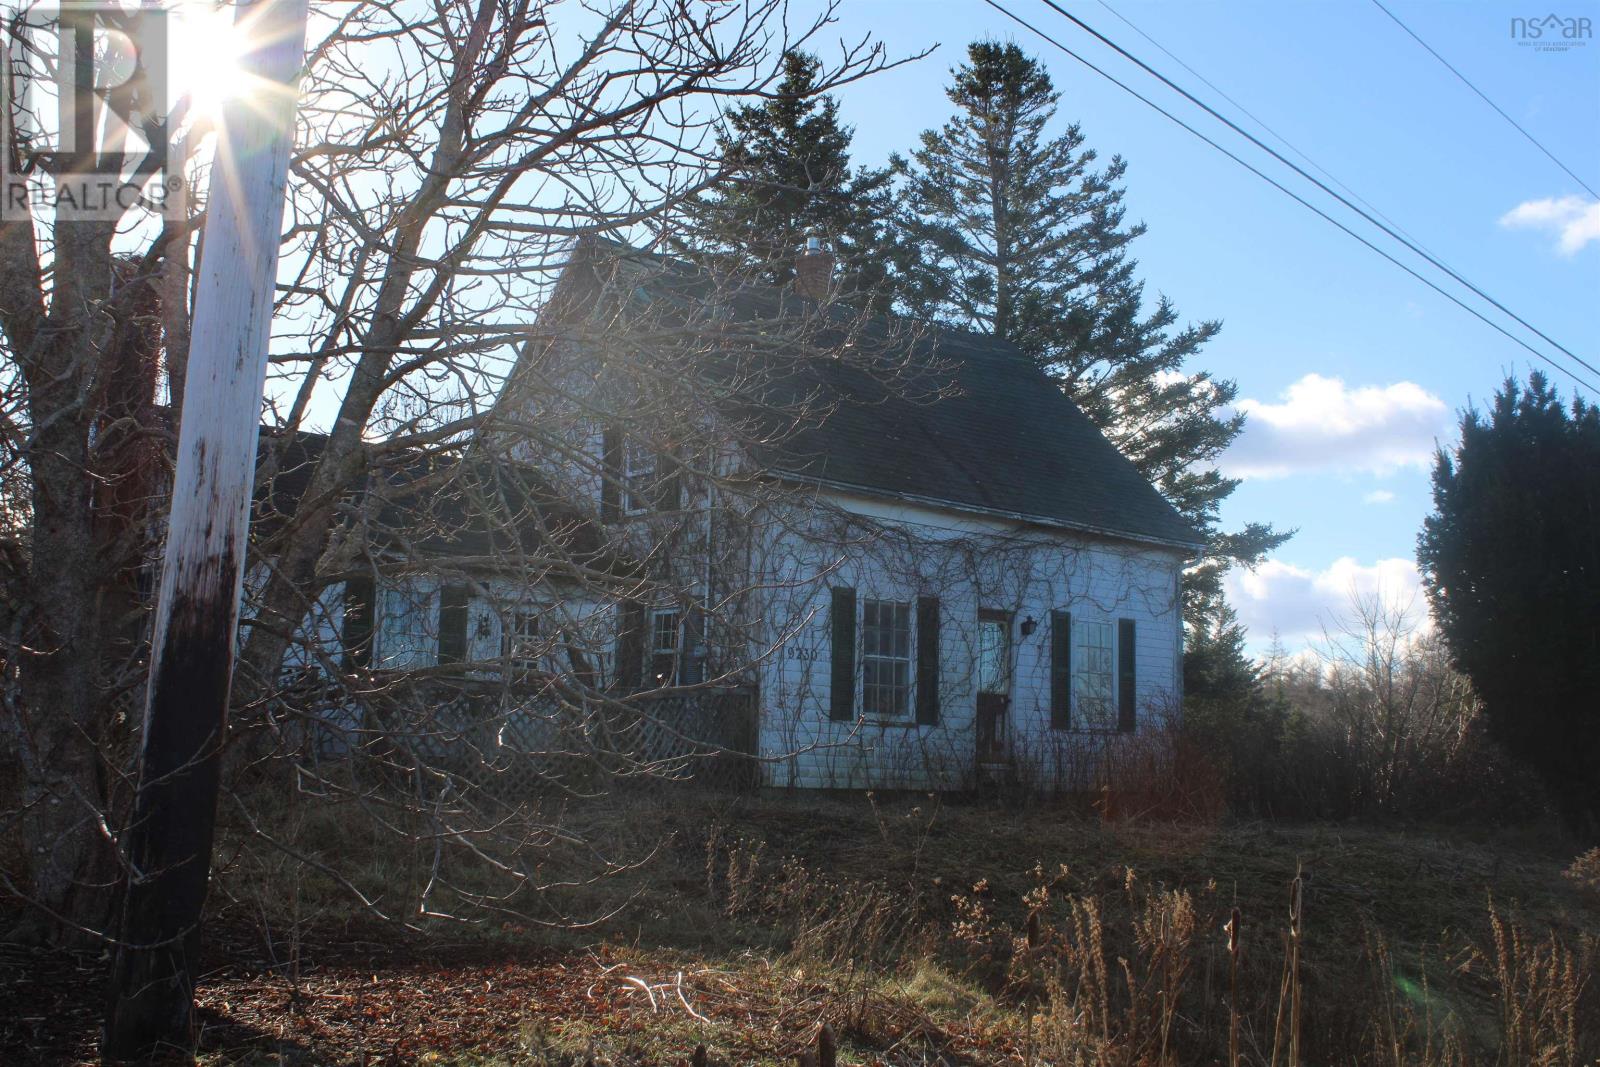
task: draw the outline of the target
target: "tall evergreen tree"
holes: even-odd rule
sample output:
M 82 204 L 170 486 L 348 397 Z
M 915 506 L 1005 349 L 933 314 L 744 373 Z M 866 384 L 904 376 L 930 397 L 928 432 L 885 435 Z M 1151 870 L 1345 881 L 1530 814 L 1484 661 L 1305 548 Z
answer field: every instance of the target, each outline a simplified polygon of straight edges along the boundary
M 900 217 L 897 290 L 908 311 L 1009 338 L 1046 370 L 1175 506 L 1203 531 L 1209 544 L 1206 559 L 1190 573 L 1185 613 L 1192 623 L 1219 612 L 1222 573 L 1231 563 L 1253 564 L 1290 536 L 1256 522 L 1232 533 L 1219 530 L 1219 507 L 1239 483 L 1218 473 L 1213 463 L 1243 428 L 1243 416 L 1231 411 L 1236 385 L 1184 367 L 1221 328 L 1215 320 L 1177 327 L 1178 313 L 1163 295 L 1148 306 L 1128 247 L 1146 228 L 1126 223 L 1121 182 L 1127 165 L 1116 157 L 1101 169 L 1078 124 L 1051 135 L 1059 97 L 1042 65 L 1012 44 L 974 42 L 947 93 L 957 112 L 941 129 L 926 131 L 910 159 L 895 161 L 904 182 L 904 208 Z
M 1452 454 L 1440 451 L 1433 475 L 1434 510 L 1419 536 L 1418 555 L 1434 616 L 1454 658 L 1482 698 L 1490 732 L 1510 752 L 1540 771 L 1573 827 L 1600 834 L 1600 540 L 1600 408 L 1576 400 L 1568 410 L 1543 375 L 1534 372 L 1525 389 L 1507 379 L 1487 415 L 1471 409 L 1460 418 L 1461 441 Z
M 853 130 L 839 122 L 837 101 L 817 91 L 818 59 L 793 51 L 784 57 L 785 75 L 772 98 L 758 105 L 744 105 L 729 112 L 719 140 L 728 179 L 689 208 L 689 224 L 676 240 L 678 250 L 724 269 L 755 269 L 767 283 L 786 286 L 794 277 L 793 260 L 810 236 L 820 237 L 838 259 L 837 285 L 846 298 L 857 294 L 881 310 L 890 300 L 882 285 L 886 276 L 885 232 L 891 213 L 891 174 L 887 168 L 850 170 L 849 146 Z

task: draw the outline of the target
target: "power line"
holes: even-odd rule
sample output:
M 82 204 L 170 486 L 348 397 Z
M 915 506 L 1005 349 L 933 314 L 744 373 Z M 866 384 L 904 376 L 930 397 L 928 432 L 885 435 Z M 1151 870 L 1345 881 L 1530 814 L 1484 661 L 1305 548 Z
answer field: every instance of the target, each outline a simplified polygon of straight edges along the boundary
M 1367 212 L 1200 99 L 1062 7 L 1054 0 L 1041 0 L 1049 7 L 1188 100 L 1317 187 L 1449 276 L 1454 280 L 1592 373 L 1600 374 L 1599 369 L 1513 311 L 1456 271 Z M 1104 76 L 1110 76 L 1047 36 L 1055 45 Z M 1009 17 L 1022 21 L 991 0 L 985 0 Z M 1036 27 L 1028 26 L 1032 31 L 1045 37 Z
M 1043 3 L 1166 85 L 1295 172 L 1387 234 L 1391 238 L 1401 243 L 1502 312 L 1593 373 L 1600 374 L 1600 370 L 1511 310 L 1450 267 L 1359 207 L 1227 117 L 1107 37 L 1053 0 L 1042 0 Z
M 1420 247 L 1424 247 L 1422 242 L 1318 163 L 1302 150 L 1218 86 L 1113 7 L 1105 0 L 1096 1 L 1115 17 L 1251 120 L 1275 139 L 1366 207 Z
M 1551 151 L 1490 98 L 1459 70 L 1423 39 L 1379 0 L 1371 0 L 1377 7 L 1506 121 L 1592 196 L 1600 200 L 1600 195 Z
M 984 2 L 1143 103 L 1345 233 L 1489 326 L 1542 361 L 1592 392 L 1600 393 L 1600 388 L 1571 371 L 1462 300 L 1370 240 L 1153 101 L 1034 25 L 994 0 Z

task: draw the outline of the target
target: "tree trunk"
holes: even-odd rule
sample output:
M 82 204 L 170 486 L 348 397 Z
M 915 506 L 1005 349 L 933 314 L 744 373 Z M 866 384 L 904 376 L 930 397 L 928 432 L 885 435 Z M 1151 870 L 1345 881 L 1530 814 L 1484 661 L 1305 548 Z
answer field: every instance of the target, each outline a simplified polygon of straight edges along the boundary
M 96 553 L 89 431 L 96 380 L 109 327 L 104 315 L 111 280 L 110 227 L 100 222 L 57 216 L 55 290 L 44 329 L 17 353 L 27 382 L 34 433 L 29 452 L 33 522 L 23 647 L 18 669 L 19 752 L 22 765 L 20 838 L 30 850 L 24 875 L 35 910 L 16 934 L 72 943 L 91 941 L 105 929 L 115 877 L 115 855 L 105 824 L 107 770 L 101 749 L 106 731 L 98 689 L 100 614 L 97 595 L 102 569 Z
M 107 790 L 100 748 L 105 730 L 96 682 L 98 621 L 95 558 L 86 449 L 87 433 L 77 413 L 68 411 L 39 429 L 33 460 L 33 508 L 35 521 L 29 599 L 33 606 L 26 643 L 32 651 L 18 666 L 24 736 L 18 740 L 23 765 L 21 839 L 29 849 L 27 879 L 35 909 L 16 936 L 43 936 L 60 943 L 84 944 L 106 928 L 115 876 L 114 852 L 102 826 Z

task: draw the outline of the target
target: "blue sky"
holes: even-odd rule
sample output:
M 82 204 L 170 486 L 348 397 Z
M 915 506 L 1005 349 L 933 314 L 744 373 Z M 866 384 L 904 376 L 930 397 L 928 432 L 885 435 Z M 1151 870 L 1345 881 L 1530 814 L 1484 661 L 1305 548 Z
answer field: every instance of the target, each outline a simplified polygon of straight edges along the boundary
M 1128 215 L 1150 227 L 1135 249 L 1149 292 L 1166 292 L 1186 318 L 1222 318 L 1225 330 L 1197 362 L 1236 382 L 1253 421 L 1226 464 L 1248 479 L 1225 507 L 1228 524 L 1260 519 L 1300 531 L 1259 573 L 1234 580 L 1229 592 L 1260 651 L 1277 631 L 1291 649 L 1313 637 L 1354 588 L 1406 599 L 1414 587 L 1415 534 L 1429 508 L 1428 467 L 1435 441 L 1452 441 L 1457 409 L 1490 396 L 1503 378 L 1537 365 L 1527 352 L 979 0 L 846 0 L 838 29 L 846 39 L 870 32 L 900 54 L 939 44 L 933 56 L 841 91 L 841 113 L 855 128 L 855 162 L 876 164 L 949 115 L 942 88 L 969 41 L 985 36 L 1015 41 L 1044 61 L 1061 95 L 1060 119 L 1077 121 L 1101 156 L 1125 156 Z M 1580 356 L 1600 366 L 1600 205 L 1368 0 L 1309 3 L 1062 0 L 1075 14 L 1267 140 L 1225 102 L 1118 18 L 1132 22 L 1372 204 L 1441 260 Z M 1513 16 L 1534 14 L 1526 4 L 1386 1 L 1386 5 L 1589 185 L 1600 189 L 1600 39 L 1557 53 L 1519 45 L 1510 32 Z M 1008 7 L 1296 188 L 1310 187 L 1034 0 L 1003 0 Z M 1600 3 L 1561 0 L 1551 12 L 1600 24 Z M 1568 396 L 1572 382 L 1551 372 Z

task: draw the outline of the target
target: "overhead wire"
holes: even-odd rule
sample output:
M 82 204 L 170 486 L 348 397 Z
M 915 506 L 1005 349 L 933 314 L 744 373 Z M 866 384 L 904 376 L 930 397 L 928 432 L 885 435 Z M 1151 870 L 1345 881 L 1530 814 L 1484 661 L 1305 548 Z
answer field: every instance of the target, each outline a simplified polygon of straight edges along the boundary
M 1438 52 L 1379 0 L 1371 1 L 1413 39 L 1515 129 L 1593 197 L 1600 201 L 1600 194 L 1586 182 L 1485 93 L 1476 84 Z
M 1040 0 L 1047 6 L 1173 90 L 1307 180 L 1395 240 L 1399 242 L 1503 313 L 1594 374 L 1600 374 L 1600 369 L 1593 365 L 1522 317 L 1446 264 L 1419 247 L 1281 154 L 1230 119 L 1063 7 L 1055 0 Z
M 1535 357 L 1589 390 L 1600 394 L 1600 387 L 1555 360 L 1437 283 L 1190 124 L 995 0 L 983 0 L 988 5 L 1163 116 L 1416 279 L 1527 351 Z M 1592 372 L 1600 373 L 1584 360 L 1527 323 L 1415 246 L 1381 224 L 1252 136 L 1241 129 L 1240 133 L 1394 238 L 1445 272 Z M 1165 82 L 1212 114 L 1217 113 L 1155 72 Z M 1123 54 L 1128 53 L 1091 29 L 1092 33 Z M 1224 116 L 1217 116 L 1234 130 L 1239 128 Z M 1128 56 L 1145 69 L 1151 69 L 1134 57 Z M 1057 5 L 1045 0 L 1054 10 L 1062 11 Z
M 1346 184 L 1249 109 L 1125 16 L 1105 0 L 1096 0 L 1100 5 L 1188 73 L 1210 89 L 1299 157 L 1374 213 L 1421 247 L 1425 247 L 1421 241 Z

